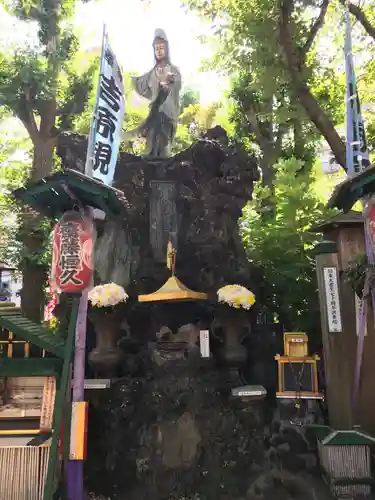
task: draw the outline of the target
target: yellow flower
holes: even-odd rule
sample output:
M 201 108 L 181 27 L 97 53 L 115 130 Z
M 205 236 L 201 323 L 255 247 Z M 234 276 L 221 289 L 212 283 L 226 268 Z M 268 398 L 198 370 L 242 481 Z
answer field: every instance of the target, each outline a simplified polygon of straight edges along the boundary
M 226 304 L 237 309 L 241 308 L 248 309 L 255 303 L 255 297 L 253 293 L 245 287 L 238 285 L 228 285 L 221 288 L 217 291 L 218 301 Z
M 126 302 L 129 297 L 124 288 L 114 283 L 111 283 L 103 285 L 99 285 L 93 288 L 89 293 L 88 297 L 91 304 L 95 307 L 108 307 L 115 306 L 121 302 Z

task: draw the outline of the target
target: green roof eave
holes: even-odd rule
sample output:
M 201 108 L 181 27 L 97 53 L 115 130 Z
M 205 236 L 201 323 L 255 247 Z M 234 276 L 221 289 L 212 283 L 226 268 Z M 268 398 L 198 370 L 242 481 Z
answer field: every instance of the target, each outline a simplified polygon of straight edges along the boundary
M 328 207 L 335 207 L 346 212 L 351 209 L 354 204 L 359 200 L 364 197 L 375 193 L 375 165 L 374 165 L 344 181 L 336 186 L 328 203 Z
M 38 212 L 52 218 L 58 218 L 62 216 L 64 212 L 71 210 L 76 206 L 80 204 L 85 207 L 90 206 L 102 210 L 109 216 L 116 216 L 125 213 L 129 205 L 127 200 L 122 192 L 97 180 L 80 173 L 74 170 L 68 169 L 53 174 L 35 182 L 30 182 L 25 186 L 12 192 L 15 198 L 30 206 Z
M 375 443 L 375 438 L 374 438 L 363 430 L 352 429 L 350 430 L 336 430 L 327 435 L 322 441 L 322 445 L 336 446 L 359 445 L 371 445 Z

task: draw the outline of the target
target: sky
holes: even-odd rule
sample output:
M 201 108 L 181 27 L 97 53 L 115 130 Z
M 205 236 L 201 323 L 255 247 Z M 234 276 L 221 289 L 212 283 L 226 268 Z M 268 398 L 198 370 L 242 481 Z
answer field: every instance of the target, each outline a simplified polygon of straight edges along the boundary
M 77 10 L 75 18 L 75 24 L 81 36 L 81 48 L 85 50 L 92 50 L 99 49 L 102 37 L 103 23 L 105 23 L 109 34 L 111 44 L 122 67 L 124 72 L 133 71 L 137 74 L 141 74 L 151 69 L 153 62 L 152 40 L 156 28 L 161 28 L 166 32 L 169 42 L 172 62 L 180 68 L 185 86 L 195 88 L 200 91 L 202 105 L 219 100 L 228 86 L 228 79 L 213 72 L 203 72 L 199 71 L 204 60 L 210 58 L 213 53 L 213 47 L 208 44 L 202 44 L 199 40 L 200 35 L 211 35 L 210 27 L 199 19 L 197 15 L 180 6 L 179 0 L 101 0 L 80 5 Z M 30 40 L 30 34 L 34 32 L 32 27 L 23 26 L 3 12 L 0 12 L 0 42 L 6 43 L 12 40 L 23 41 Z

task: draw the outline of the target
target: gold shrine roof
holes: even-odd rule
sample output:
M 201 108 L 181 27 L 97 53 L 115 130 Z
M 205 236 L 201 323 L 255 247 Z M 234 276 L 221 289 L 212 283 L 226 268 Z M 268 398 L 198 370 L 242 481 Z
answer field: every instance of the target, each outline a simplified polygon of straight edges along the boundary
M 166 282 L 161 288 L 151 294 L 141 295 L 138 296 L 138 301 L 141 302 L 169 301 L 173 301 L 175 302 L 179 301 L 202 300 L 207 300 L 209 296 L 205 293 L 197 292 L 191 290 L 184 285 L 177 277 L 173 275 Z

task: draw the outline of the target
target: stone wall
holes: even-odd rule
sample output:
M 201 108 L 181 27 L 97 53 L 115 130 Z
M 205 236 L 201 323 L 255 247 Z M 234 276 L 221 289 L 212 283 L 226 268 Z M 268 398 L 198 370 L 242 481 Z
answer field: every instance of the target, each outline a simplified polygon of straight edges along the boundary
M 330 498 L 320 479 L 314 444 L 304 427 L 300 427 L 281 420 L 279 412 L 275 411 L 272 421 L 266 423 L 264 413 L 266 401 L 242 401 L 231 397 L 231 380 L 225 369 L 218 369 L 213 360 L 200 359 L 198 347 L 187 349 L 183 345 L 173 346 L 160 344 L 149 344 L 148 349 L 138 355 L 142 359 L 143 377 L 128 377 L 117 382 L 108 394 L 103 394 L 101 402 L 90 415 L 89 446 L 87 469 L 87 484 L 95 494 L 113 499 L 140 500 L 292 500 L 325 500 Z

